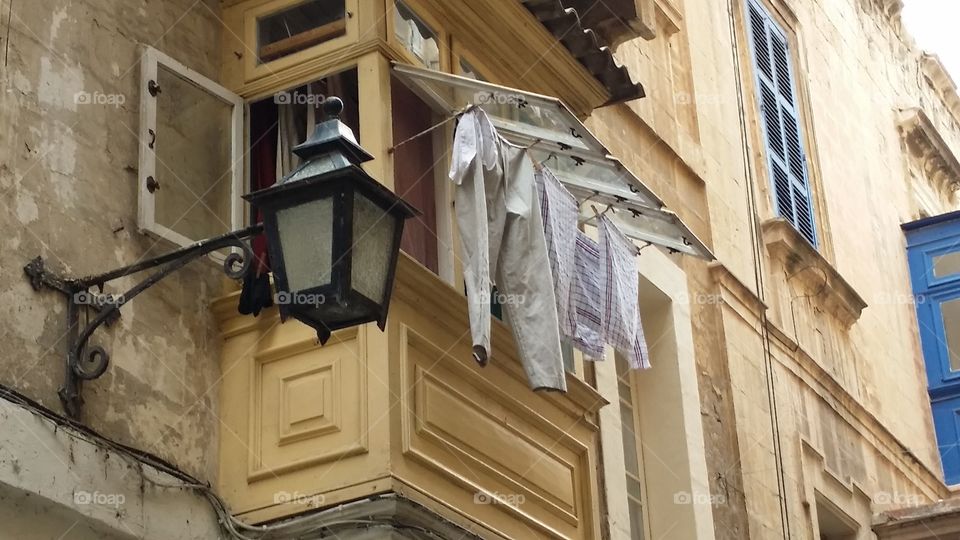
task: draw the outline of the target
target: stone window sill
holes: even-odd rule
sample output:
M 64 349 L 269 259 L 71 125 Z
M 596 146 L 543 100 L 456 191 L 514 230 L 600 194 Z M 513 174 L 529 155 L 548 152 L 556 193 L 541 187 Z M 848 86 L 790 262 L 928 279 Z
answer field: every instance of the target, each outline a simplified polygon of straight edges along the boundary
M 816 249 L 812 246 L 785 220 L 777 218 L 765 221 L 761 226 L 763 241 L 771 257 L 783 264 L 787 274 L 792 279 L 800 280 L 804 287 L 812 291 L 823 291 L 812 297 L 814 302 L 818 302 L 822 309 L 835 315 L 845 327 L 849 327 L 860 318 L 862 311 L 868 305 L 856 291 Z

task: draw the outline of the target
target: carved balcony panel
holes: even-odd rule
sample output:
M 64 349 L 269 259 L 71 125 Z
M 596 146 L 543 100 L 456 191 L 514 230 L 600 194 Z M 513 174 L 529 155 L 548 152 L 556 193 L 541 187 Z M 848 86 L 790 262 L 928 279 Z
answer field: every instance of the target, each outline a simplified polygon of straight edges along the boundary
M 472 360 L 466 304 L 463 295 L 402 254 L 386 333 L 369 325 L 337 332 L 324 347 L 317 344 L 313 332 L 294 320 L 281 325 L 274 309 L 256 318 L 236 314 L 236 294 L 217 301 L 215 307 L 224 341 L 220 398 L 222 416 L 219 490 L 234 512 L 253 524 L 393 493 L 486 538 L 599 538 L 598 411 L 607 402 L 581 380 L 568 376 L 568 393 L 535 393 L 529 388 L 508 327 L 494 320 L 491 364 L 482 369 Z

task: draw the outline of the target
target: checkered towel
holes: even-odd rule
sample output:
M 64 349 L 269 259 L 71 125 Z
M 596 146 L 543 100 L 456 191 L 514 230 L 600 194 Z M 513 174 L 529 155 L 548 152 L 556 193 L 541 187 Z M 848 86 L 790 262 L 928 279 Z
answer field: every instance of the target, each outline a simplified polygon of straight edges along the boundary
M 574 336 L 574 324 L 569 312 L 571 286 L 574 274 L 577 233 L 578 208 L 576 199 L 561 183 L 549 169 L 541 167 L 535 173 L 536 184 L 541 205 L 541 211 L 550 265 L 557 302 L 557 310 L 561 335 L 569 337 Z
M 604 287 L 602 324 L 603 334 L 607 342 L 623 355 L 633 369 L 646 369 L 650 367 L 649 355 L 639 315 L 638 304 L 639 279 L 636 264 L 636 248 L 605 215 L 599 218 L 599 258 L 601 262 L 600 282 Z
M 604 352 L 603 317 L 603 289 L 601 280 L 602 270 L 599 244 L 577 229 L 574 261 L 575 269 L 571 285 L 568 314 L 571 318 L 573 332 L 569 336 L 574 346 L 593 359 L 602 359 Z

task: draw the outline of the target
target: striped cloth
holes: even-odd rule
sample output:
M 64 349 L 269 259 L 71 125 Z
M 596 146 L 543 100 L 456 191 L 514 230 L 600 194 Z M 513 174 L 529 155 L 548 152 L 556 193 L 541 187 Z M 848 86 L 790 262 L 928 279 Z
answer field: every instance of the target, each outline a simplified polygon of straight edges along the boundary
M 603 316 L 603 302 L 602 269 L 599 244 L 577 229 L 574 260 L 575 265 L 573 278 L 571 282 L 568 313 L 571 318 L 572 331 L 568 336 L 576 348 L 592 359 L 602 359 L 604 351 Z
M 599 258 L 602 262 L 600 272 L 600 282 L 603 287 L 602 333 L 606 341 L 625 358 L 633 369 L 646 369 L 650 368 L 649 355 L 640 319 L 638 305 L 639 282 L 636 260 L 636 248 L 606 216 L 600 216 L 598 225 L 599 229 Z
M 577 235 L 578 208 L 576 199 L 561 183 L 548 168 L 538 167 L 535 176 L 540 203 L 551 273 L 553 277 L 560 331 L 561 335 L 569 337 L 573 335 L 573 319 L 570 314 L 569 300 L 574 272 Z

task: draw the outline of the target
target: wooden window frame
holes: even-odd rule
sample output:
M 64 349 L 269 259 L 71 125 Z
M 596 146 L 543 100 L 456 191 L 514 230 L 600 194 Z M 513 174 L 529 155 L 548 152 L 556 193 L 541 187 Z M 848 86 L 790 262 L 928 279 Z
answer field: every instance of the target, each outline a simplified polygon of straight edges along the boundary
M 395 57 L 390 59 L 418 66 L 427 67 L 419 59 L 397 40 L 395 29 L 394 6 L 398 1 L 407 7 L 414 15 L 435 32 L 439 52 L 440 72 L 450 73 L 452 68 L 450 38 L 448 33 L 425 5 L 418 0 L 386 0 L 386 23 L 387 41 Z
M 230 229 L 223 232 L 241 228 L 245 221 L 244 205 L 241 196 L 244 192 L 245 168 L 241 156 L 245 155 L 243 145 L 245 140 L 246 104 L 242 98 L 217 83 L 158 50 L 147 46 L 141 58 L 141 95 L 139 115 L 139 134 L 140 148 L 138 160 L 138 229 L 179 246 L 187 246 L 204 238 L 189 238 L 156 221 L 156 198 L 148 186 L 147 178 L 157 178 L 157 157 L 150 141 L 164 136 L 157 130 L 157 101 L 147 89 L 158 80 L 158 73 L 161 66 L 225 102 L 232 105 L 231 132 L 230 221 L 225 225 Z M 223 256 L 215 253 L 212 257 L 217 259 Z
M 341 35 L 296 52 L 285 55 L 266 62 L 259 62 L 259 56 L 257 32 L 257 23 L 260 18 L 277 13 L 300 4 L 304 0 L 270 0 L 260 3 L 252 3 L 242 11 L 243 27 L 243 41 L 248 49 L 244 55 L 243 64 L 244 79 L 246 83 L 275 74 L 286 69 L 320 57 L 357 42 L 359 38 L 358 10 L 360 0 L 345 0 L 345 33 Z
M 454 193 L 451 183 L 446 177 L 454 133 L 453 126 L 449 125 L 436 130 L 429 136 L 433 143 L 435 160 L 434 175 L 435 223 L 436 228 L 438 276 L 445 282 L 456 287 L 458 283 L 462 283 L 462 266 L 459 261 L 459 239 L 455 230 L 453 208 Z M 439 52 L 440 71 L 448 73 L 452 68 L 450 37 L 448 32 L 425 4 L 419 0 L 402 0 L 402 4 L 434 32 Z M 387 60 L 401 62 L 417 66 L 424 66 L 420 60 L 396 39 L 394 9 L 395 0 L 385 0 L 384 10 L 386 23 Z M 394 185 L 393 174 L 394 169 L 391 161 L 389 169 L 389 177 Z M 387 83 L 389 87 L 392 72 L 388 67 Z M 391 133 L 393 116 L 391 112 Z M 391 141 L 394 144 L 401 141 Z
M 622 405 L 626 405 L 630 409 L 634 431 L 637 463 L 638 477 L 635 477 L 624 468 L 624 475 L 639 483 L 641 492 L 641 500 L 636 502 L 640 504 L 642 516 L 643 538 L 652 538 L 652 532 L 649 514 L 648 493 L 644 471 L 644 456 L 640 422 L 636 412 L 639 407 L 637 396 L 639 395 L 634 375 L 636 372 L 628 367 L 626 372 L 621 374 L 619 368 L 615 368 L 618 380 L 617 392 L 618 406 L 622 412 Z M 622 377 L 626 377 L 626 381 L 630 394 L 629 399 L 625 399 L 620 393 L 619 381 Z M 634 500 L 628 490 L 624 495 L 628 501 L 628 511 L 630 501 Z M 624 455 L 624 461 L 629 457 Z M 618 361 L 625 363 L 625 359 Z M 624 432 L 620 436 L 627 436 Z M 631 534 L 633 533 L 631 524 Z M 615 357 L 614 361 L 618 362 Z
M 781 0 L 756 0 L 780 27 L 787 39 L 789 59 L 793 70 L 796 102 L 795 106 L 799 119 L 799 127 L 806 156 L 808 180 L 817 236 L 817 251 L 828 261 L 835 260 L 833 243 L 831 238 L 826 199 L 824 194 L 816 134 L 810 102 L 810 91 L 805 77 L 800 75 L 808 72 L 804 44 L 797 15 Z M 774 194 L 766 156 L 763 123 L 760 110 L 752 47 L 750 40 L 748 0 L 734 1 L 737 39 L 736 43 L 739 62 L 741 87 L 743 91 L 743 101 L 741 105 L 747 116 L 747 134 L 750 150 L 749 166 L 757 182 L 759 213 L 763 222 L 779 217 L 774 206 Z
M 350 42 L 350 22 L 369 15 L 364 13 L 356 15 L 357 0 L 347 0 L 347 11 L 355 14 L 348 18 L 348 35 L 261 65 L 272 71 L 260 76 L 255 85 L 251 86 L 249 68 L 244 81 L 245 96 L 248 103 L 352 67 L 357 67 L 361 107 L 360 114 L 360 144 L 377 159 L 362 166 L 368 173 L 389 188 L 395 186 L 393 156 L 390 150 L 394 144 L 392 133 L 393 119 L 390 88 L 391 73 L 390 60 L 419 65 L 423 65 L 394 38 L 392 0 L 383 0 L 379 3 L 364 3 L 362 8 L 371 12 L 382 12 L 384 21 L 379 31 L 380 46 L 373 50 L 363 47 L 346 48 L 357 43 Z M 455 247 L 453 235 L 452 190 L 444 174 L 449 162 L 446 157 L 435 166 L 436 219 L 438 274 L 444 282 L 455 286 L 461 273 L 455 259 Z M 448 71 L 450 66 L 449 41 L 447 32 L 419 0 L 404 0 L 404 4 L 437 34 L 441 71 Z M 255 43 L 255 17 L 294 5 L 300 0 L 275 0 L 247 8 L 243 13 L 246 28 L 245 43 Z M 454 133 L 449 127 L 433 134 L 436 155 L 442 156 L 448 153 L 451 145 L 441 145 L 445 131 L 451 141 Z

